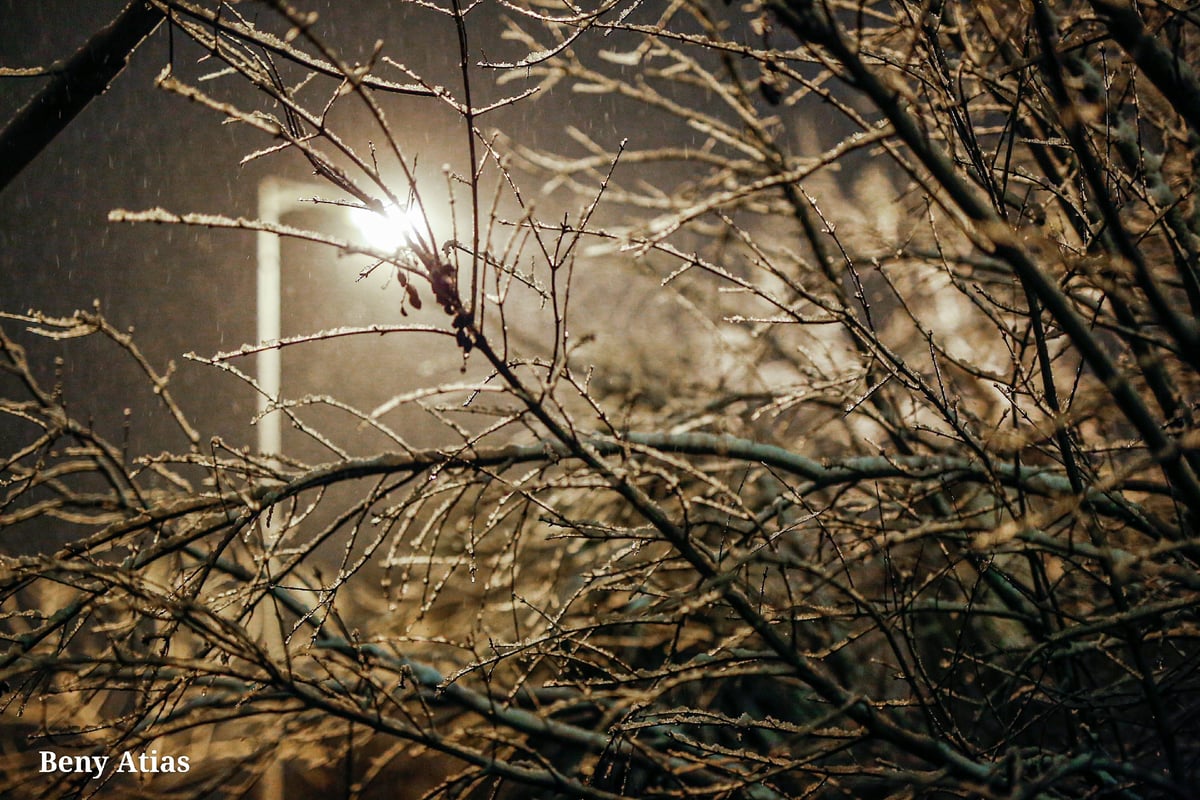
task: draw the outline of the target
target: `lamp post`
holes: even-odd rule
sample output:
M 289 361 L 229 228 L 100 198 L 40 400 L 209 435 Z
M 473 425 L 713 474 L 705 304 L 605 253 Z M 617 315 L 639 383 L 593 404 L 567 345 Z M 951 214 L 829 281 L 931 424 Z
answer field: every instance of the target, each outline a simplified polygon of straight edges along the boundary
M 258 230 L 256 237 L 257 276 L 256 281 L 257 337 L 260 345 L 279 341 L 281 337 L 282 273 L 280 236 L 272 231 Z M 257 450 L 260 455 L 274 456 L 282 453 L 282 412 L 274 408 L 280 400 L 282 364 L 280 347 L 274 346 L 259 351 L 257 355 L 258 409 Z M 286 215 L 312 206 L 311 199 L 329 187 L 268 176 L 259 183 L 257 201 L 258 220 L 277 226 Z M 394 210 L 380 214 L 350 207 L 350 217 L 365 241 L 382 250 L 395 251 L 407 241 L 415 228 L 406 211 Z M 285 776 L 282 762 L 275 761 L 264 770 L 259 787 L 261 800 L 282 800 L 285 793 Z M 270 652 L 280 656 L 284 645 L 279 627 L 260 615 L 258 624 Z M 264 535 L 272 543 L 279 533 L 277 520 L 274 524 L 264 523 Z

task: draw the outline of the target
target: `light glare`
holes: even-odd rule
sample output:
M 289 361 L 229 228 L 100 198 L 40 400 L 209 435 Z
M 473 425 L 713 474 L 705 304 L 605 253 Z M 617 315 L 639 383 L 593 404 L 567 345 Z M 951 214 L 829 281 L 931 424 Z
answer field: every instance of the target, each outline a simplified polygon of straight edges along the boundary
M 421 218 L 419 210 L 411 206 L 401 206 L 390 204 L 381 212 L 364 209 L 355 209 L 352 214 L 353 221 L 367 243 L 376 248 L 391 251 L 407 246 L 417 239 Z

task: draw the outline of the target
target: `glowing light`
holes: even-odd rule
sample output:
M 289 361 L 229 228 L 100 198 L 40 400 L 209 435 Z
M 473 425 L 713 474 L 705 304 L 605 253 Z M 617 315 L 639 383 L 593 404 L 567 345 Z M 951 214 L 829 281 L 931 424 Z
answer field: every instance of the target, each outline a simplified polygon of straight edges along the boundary
M 380 212 L 362 209 L 352 211 L 352 220 L 369 245 L 382 250 L 391 251 L 408 246 L 418 238 L 423 222 L 419 209 L 411 206 L 388 205 Z

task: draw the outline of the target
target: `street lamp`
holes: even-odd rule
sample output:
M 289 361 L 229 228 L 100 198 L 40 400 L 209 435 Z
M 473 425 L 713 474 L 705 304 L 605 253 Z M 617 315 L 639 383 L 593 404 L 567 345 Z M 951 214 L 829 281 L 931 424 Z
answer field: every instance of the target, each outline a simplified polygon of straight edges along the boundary
M 257 282 L 257 334 L 260 345 L 278 341 L 281 337 L 281 247 L 279 234 L 266 230 L 258 230 L 256 238 Z M 277 345 L 258 351 L 256 368 L 259 387 L 257 449 L 260 455 L 273 456 L 282 453 L 282 412 L 272 407 L 279 402 L 281 387 L 281 351 Z M 415 238 L 418 229 L 415 217 L 410 211 L 393 206 L 384 208 L 383 213 L 349 207 L 350 217 L 365 242 L 380 250 L 394 252 Z M 312 206 L 312 198 L 328 187 L 315 184 L 268 177 L 259 183 L 257 200 L 259 220 L 271 226 L 279 225 L 285 215 Z M 263 800 L 282 800 L 285 790 L 283 764 L 278 762 L 270 765 L 263 774 L 260 791 Z M 279 628 L 260 616 L 258 623 L 270 651 L 276 654 L 283 653 L 283 640 Z M 263 529 L 269 542 L 279 533 L 275 526 L 265 522 Z
M 260 345 L 281 339 L 281 250 L 279 234 L 266 230 L 258 230 L 256 240 L 257 262 L 257 335 Z M 264 455 L 279 455 L 282 450 L 282 412 L 271 407 L 278 402 L 281 390 L 281 352 L 279 346 L 258 351 L 256 368 L 259 387 L 257 451 Z M 416 209 L 390 205 L 382 213 L 360 208 L 348 208 L 350 218 L 366 242 L 381 250 L 395 251 L 413 239 L 420 223 Z M 316 184 L 269 177 L 261 181 L 258 188 L 258 219 L 270 225 L 278 225 L 286 214 L 311 207 L 312 198 L 328 187 Z
M 388 202 L 381 213 L 367 209 L 355 208 L 350 209 L 351 220 L 362 235 L 365 241 L 384 251 L 393 251 L 410 244 L 419 237 L 423 219 L 418 209 L 414 205 L 400 206 Z

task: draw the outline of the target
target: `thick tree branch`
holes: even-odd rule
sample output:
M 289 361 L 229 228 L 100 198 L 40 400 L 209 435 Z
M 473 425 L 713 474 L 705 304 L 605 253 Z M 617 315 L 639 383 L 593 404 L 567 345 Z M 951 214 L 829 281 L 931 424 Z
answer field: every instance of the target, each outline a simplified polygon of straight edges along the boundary
M 106 91 L 113 80 L 125 67 L 131 54 L 164 18 L 163 13 L 144 0 L 134 0 L 114 20 L 91 37 L 70 60 L 56 70 L 51 82 L 24 106 L 0 133 L 0 192 L 92 101 Z

